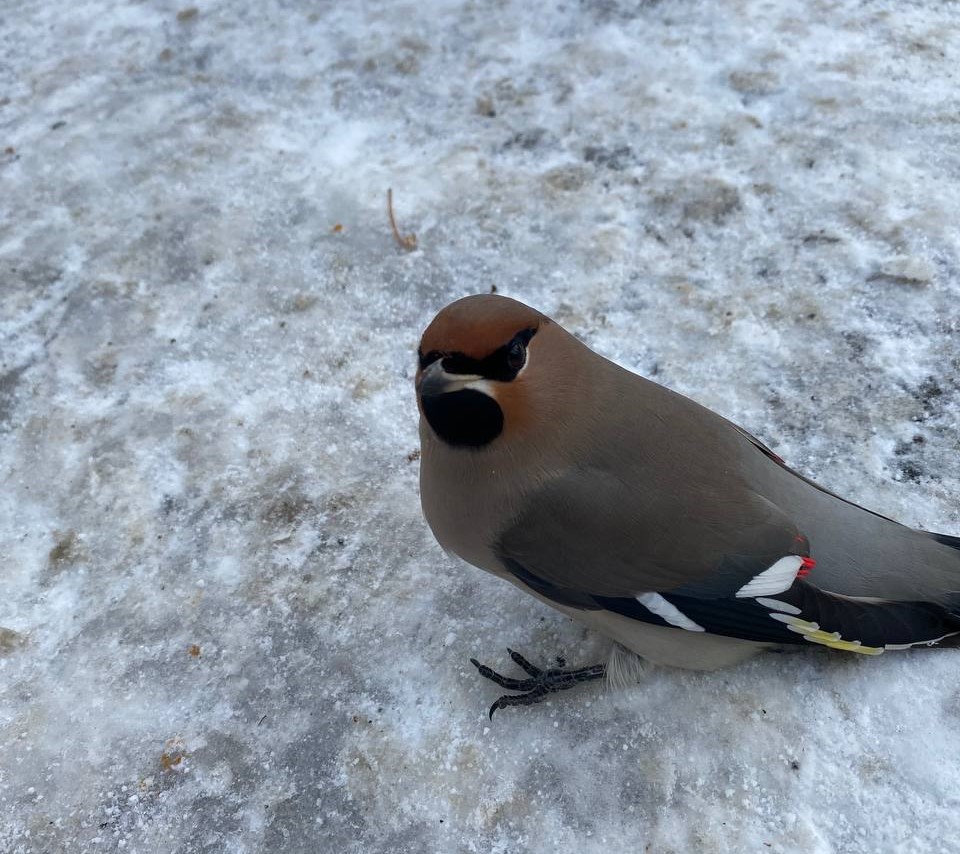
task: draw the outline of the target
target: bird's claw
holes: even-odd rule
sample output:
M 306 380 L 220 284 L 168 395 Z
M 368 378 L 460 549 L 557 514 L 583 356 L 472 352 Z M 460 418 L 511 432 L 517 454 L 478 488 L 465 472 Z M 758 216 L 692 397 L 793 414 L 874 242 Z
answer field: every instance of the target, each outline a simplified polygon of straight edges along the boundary
M 546 670 L 536 667 L 515 651 L 508 649 L 509 657 L 530 676 L 526 679 L 515 679 L 501 675 L 488 666 L 480 664 L 476 659 L 469 659 L 481 675 L 508 690 L 522 692 L 518 694 L 501 696 L 490 708 L 488 717 L 492 720 L 495 711 L 511 706 L 520 706 L 538 703 L 551 693 L 569 689 L 581 683 L 604 678 L 606 674 L 606 666 L 602 664 L 576 669 L 555 668 Z

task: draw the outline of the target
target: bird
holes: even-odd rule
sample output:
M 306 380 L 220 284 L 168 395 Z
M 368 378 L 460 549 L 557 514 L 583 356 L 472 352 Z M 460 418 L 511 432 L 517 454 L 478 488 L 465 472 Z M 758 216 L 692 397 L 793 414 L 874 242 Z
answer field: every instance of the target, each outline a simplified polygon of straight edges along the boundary
M 440 310 L 421 336 L 415 382 L 420 421 L 420 492 L 423 515 L 438 543 L 449 553 L 504 580 L 615 642 L 607 662 L 578 668 L 540 668 L 512 650 L 507 651 L 527 677 L 514 680 L 471 658 L 479 673 L 512 693 L 499 697 L 488 712 L 536 703 L 555 692 L 624 672 L 624 659 L 695 670 L 711 670 L 743 661 L 762 651 L 812 647 L 870 656 L 915 647 L 960 645 L 960 538 L 913 529 L 842 498 L 789 467 L 777 454 L 741 427 L 675 391 L 633 373 L 598 354 L 548 316 L 503 294 L 464 296 Z

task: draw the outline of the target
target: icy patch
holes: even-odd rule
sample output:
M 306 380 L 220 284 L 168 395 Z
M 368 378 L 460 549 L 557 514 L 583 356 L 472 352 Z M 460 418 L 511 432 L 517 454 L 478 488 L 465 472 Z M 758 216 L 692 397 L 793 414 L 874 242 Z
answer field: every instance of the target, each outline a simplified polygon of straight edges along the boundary
M 476 677 L 468 658 L 497 662 L 512 645 L 537 662 L 599 663 L 609 645 L 515 590 L 442 554 L 419 515 L 413 356 L 421 329 L 445 302 L 495 288 L 544 309 L 599 351 L 710 406 L 758 435 L 791 464 L 838 492 L 911 524 L 960 534 L 957 426 L 960 125 L 955 114 L 958 21 L 949 7 L 862 4 L 756 3 L 500 3 L 496 15 L 469 4 L 112 3 L 19 3 L 0 34 L 0 472 L 0 851 L 604 851 L 936 852 L 960 834 L 956 652 L 903 652 L 861 662 L 820 655 L 771 656 L 716 675 L 647 670 L 640 685 L 620 692 L 581 690 L 486 721 L 496 689 Z M 417 234 L 417 252 L 402 252 L 389 231 L 384 197 L 391 186 L 400 232 Z

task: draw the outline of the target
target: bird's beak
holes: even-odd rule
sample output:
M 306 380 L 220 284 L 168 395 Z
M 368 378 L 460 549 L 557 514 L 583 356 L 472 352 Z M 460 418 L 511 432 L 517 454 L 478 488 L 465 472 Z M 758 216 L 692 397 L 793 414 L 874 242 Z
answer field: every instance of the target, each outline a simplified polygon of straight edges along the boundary
M 456 374 L 447 373 L 442 367 L 442 360 L 438 359 L 422 371 L 417 386 L 418 395 L 422 398 L 430 397 L 467 388 L 476 388 L 487 384 L 483 377 L 478 375 Z

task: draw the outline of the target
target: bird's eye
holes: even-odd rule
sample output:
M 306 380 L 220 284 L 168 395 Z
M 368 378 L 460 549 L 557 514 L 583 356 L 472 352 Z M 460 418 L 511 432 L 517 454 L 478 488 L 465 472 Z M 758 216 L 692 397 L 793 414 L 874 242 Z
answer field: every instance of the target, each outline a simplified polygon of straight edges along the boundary
M 514 371 L 518 371 L 524 366 L 526 359 L 526 347 L 522 340 L 514 340 L 510 345 L 507 354 L 507 363 L 510 369 Z

